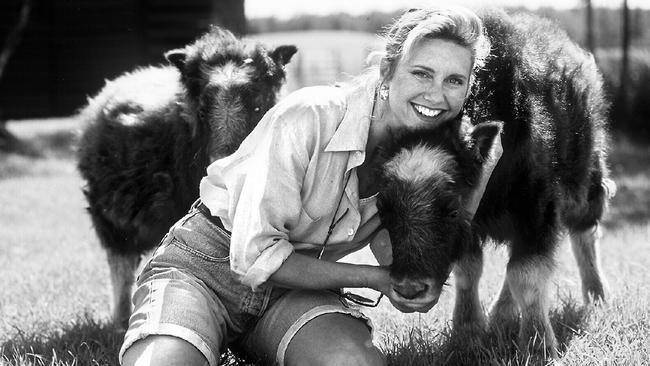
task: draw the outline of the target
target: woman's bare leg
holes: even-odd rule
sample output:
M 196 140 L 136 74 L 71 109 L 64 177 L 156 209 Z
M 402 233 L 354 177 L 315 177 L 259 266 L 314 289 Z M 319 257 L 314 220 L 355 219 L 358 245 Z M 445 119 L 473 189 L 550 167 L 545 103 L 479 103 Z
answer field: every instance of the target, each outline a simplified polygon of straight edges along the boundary
M 383 355 L 372 343 L 370 330 L 364 321 L 349 315 L 341 313 L 329 313 L 317 317 L 305 324 L 296 334 L 289 344 L 285 356 L 286 365 L 292 366 L 303 365 L 336 365 L 340 366 L 351 365 L 364 366 L 387 365 Z

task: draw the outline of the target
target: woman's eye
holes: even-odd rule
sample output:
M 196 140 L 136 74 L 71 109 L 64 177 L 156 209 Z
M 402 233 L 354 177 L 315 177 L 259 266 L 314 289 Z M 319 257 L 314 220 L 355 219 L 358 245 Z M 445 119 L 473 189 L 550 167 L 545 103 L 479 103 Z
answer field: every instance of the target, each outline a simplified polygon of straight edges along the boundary
M 450 78 L 449 81 L 451 84 L 460 86 L 464 85 L 464 80 L 463 80 L 459 78 Z
M 430 79 L 430 75 L 427 73 L 423 71 L 417 70 L 413 71 L 412 74 L 418 78 Z

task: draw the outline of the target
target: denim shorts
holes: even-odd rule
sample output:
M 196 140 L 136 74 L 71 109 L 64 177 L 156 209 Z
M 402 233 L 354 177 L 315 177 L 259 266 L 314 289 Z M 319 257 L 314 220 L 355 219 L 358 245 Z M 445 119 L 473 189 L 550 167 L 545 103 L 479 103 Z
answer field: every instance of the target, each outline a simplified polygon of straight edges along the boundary
M 137 341 L 151 335 L 166 335 L 178 337 L 195 346 L 205 357 L 211 366 L 218 366 L 221 354 L 229 348 L 237 355 L 253 362 L 282 365 L 288 344 L 299 329 L 317 316 L 330 313 L 343 313 L 358 318 L 372 328 L 369 319 L 361 313 L 358 307 L 349 304 L 332 291 L 313 291 L 289 290 L 266 285 L 254 293 L 250 287 L 240 284 L 230 271 L 229 254 L 230 234 L 213 223 L 197 209 L 193 209 L 172 227 L 139 275 L 132 301 L 134 307 L 119 355 L 120 364 L 125 351 Z

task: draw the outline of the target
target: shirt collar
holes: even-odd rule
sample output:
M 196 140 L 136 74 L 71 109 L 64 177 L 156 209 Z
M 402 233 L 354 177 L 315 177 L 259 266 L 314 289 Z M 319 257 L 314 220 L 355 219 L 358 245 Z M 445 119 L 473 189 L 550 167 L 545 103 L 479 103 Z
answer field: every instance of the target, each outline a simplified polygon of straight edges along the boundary
M 345 113 L 342 120 L 325 149 L 326 152 L 345 151 L 359 151 L 363 153 L 361 158 L 365 157 L 365 151 L 369 133 L 373 100 L 365 84 L 350 89 L 347 93 L 346 98 L 346 106 Z

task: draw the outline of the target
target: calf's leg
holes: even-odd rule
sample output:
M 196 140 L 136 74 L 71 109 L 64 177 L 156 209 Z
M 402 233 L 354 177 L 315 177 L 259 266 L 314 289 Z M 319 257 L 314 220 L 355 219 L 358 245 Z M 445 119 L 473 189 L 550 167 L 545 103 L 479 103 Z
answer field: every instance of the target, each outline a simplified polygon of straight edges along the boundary
M 507 277 L 504 281 L 499 295 L 490 307 L 489 315 L 490 327 L 493 328 L 503 328 L 517 323 L 519 318 L 519 312 L 516 304 L 513 298 L 508 282 Z
M 519 309 L 521 316 L 519 335 L 520 350 L 532 349 L 535 354 L 544 349 L 548 358 L 557 358 L 557 342 L 548 316 L 549 306 L 549 300 L 548 296 L 549 286 L 553 271 L 553 264 L 551 259 L 545 256 L 539 255 L 535 256 L 529 256 L 515 260 L 511 259 L 507 271 L 507 282 L 513 298 Z
M 607 285 L 601 272 L 600 260 L 598 251 L 600 238 L 602 237 L 600 226 L 597 224 L 583 231 L 574 231 L 570 232 L 570 239 L 574 255 L 578 265 L 582 282 L 582 290 L 585 303 L 596 302 L 600 302 L 606 300 Z
M 481 250 L 464 255 L 455 265 L 453 270 L 456 287 L 456 296 L 453 320 L 454 327 L 469 327 L 484 330 L 487 323 L 484 311 L 480 303 L 478 289 L 479 281 L 482 273 L 483 263 L 483 254 Z
M 582 211 L 577 210 L 572 215 L 579 218 L 572 225 L 568 225 L 573 252 L 578 265 L 582 282 L 583 299 L 585 303 L 605 301 L 608 287 L 601 272 L 599 253 L 599 245 L 602 233 L 599 223 L 608 205 L 608 201 L 616 194 L 616 184 L 608 178 L 600 178 L 603 173 L 599 172 L 590 187 L 587 201 Z
M 136 254 L 120 254 L 107 248 L 106 253 L 110 272 L 113 296 L 112 309 L 112 313 L 114 325 L 119 329 L 126 329 L 129 319 L 131 311 L 131 301 L 132 289 L 135 281 L 136 271 L 140 260 L 140 256 Z

